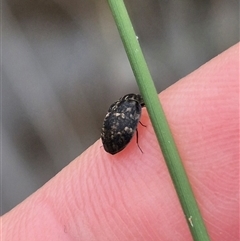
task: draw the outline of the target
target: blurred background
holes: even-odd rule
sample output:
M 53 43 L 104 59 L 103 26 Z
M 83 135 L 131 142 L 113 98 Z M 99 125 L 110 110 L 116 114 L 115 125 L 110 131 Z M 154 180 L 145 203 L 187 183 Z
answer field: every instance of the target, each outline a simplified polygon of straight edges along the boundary
M 1 105 L 2 109 L 1 150 L 1 214 L 4 214 L 40 187 L 71 161 L 99 138 L 103 119 L 111 103 L 127 93 L 139 93 L 136 83 L 117 31 L 106 0 L 2 0 L 2 30 L 1 34 L 2 48 L 2 59 L 1 74 L 2 78 Z M 158 91 L 161 91 L 239 41 L 239 2 L 235 0 L 186 0 L 182 1 L 160 0 L 125 0 L 126 5 Z

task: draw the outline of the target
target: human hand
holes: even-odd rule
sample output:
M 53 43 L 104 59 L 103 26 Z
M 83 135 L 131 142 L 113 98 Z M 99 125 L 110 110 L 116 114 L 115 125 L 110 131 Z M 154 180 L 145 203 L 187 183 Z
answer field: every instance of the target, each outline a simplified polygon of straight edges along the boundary
M 2 217 L 2 240 L 6 241 L 79 240 L 112 240 L 162 240 L 187 241 L 192 239 L 155 136 L 146 109 L 143 109 L 141 122 L 147 125 L 146 129 L 139 124 L 139 142 L 144 154 L 139 151 L 135 137 L 123 151 L 113 156 L 105 152 L 100 139 L 41 188 L 24 201 Z M 235 241 L 239 240 L 239 185 L 238 181 L 239 163 L 239 105 L 238 101 L 239 75 L 239 44 L 229 49 L 186 77 L 167 89 L 159 95 L 187 173 L 211 238 L 211 240 L 224 241 L 228 240 Z

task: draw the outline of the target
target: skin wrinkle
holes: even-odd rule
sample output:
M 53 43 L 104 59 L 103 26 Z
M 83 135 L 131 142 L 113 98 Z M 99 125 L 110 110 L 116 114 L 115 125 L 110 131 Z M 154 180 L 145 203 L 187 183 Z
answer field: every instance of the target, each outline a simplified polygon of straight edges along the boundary
M 124 178 L 124 174 L 123 176 L 120 172 L 120 168 L 118 169 L 117 170 L 117 172 L 114 172 L 114 170 L 115 170 L 117 169 L 114 169 L 113 170 L 113 174 L 115 177 L 115 183 L 117 187 L 116 191 L 117 190 L 119 190 L 120 198 L 120 199 L 122 202 L 123 210 L 125 211 L 124 215 L 125 214 L 127 213 L 127 216 L 128 214 L 126 206 L 126 205 L 123 200 L 124 200 L 124 195 L 122 193 L 121 189 L 121 185 L 120 185 L 118 180 L 120 179 L 116 176 L 117 173 L 120 174 L 121 177 Z M 129 232 L 132 236 L 131 238 L 134 238 L 134 234 L 132 232 L 130 228 L 130 225 L 126 225 L 128 224 L 124 221 L 124 218 L 123 221 Z M 132 222 L 132 219 L 128 217 L 128 220 Z M 128 172 L 128 170 L 126 169 L 123 171 Z M 134 223 L 133 221 L 133 225 L 135 226 Z M 123 183 L 125 183 L 124 180 Z M 127 186 L 126 184 L 125 187 Z M 120 214 L 119 216 L 121 216 Z M 118 213 L 118 210 L 117 211 Z
M 115 218 L 116 216 L 116 219 L 113 219 L 113 225 L 114 223 L 116 228 L 117 227 L 120 232 L 121 232 L 122 236 L 126 238 L 127 241 L 128 239 L 127 233 L 126 233 L 120 228 L 120 224 L 119 219 L 123 225 L 124 224 L 125 224 L 124 220 L 122 218 L 119 214 L 119 212 L 115 212 L 114 215 Z M 130 229 L 129 232 L 131 235 L 131 237 L 135 237 L 134 236 L 131 231 Z M 122 240 L 120 236 L 118 240 Z
M 79 187 L 80 191 L 79 191 L 78 195 L 80 195 L 81 199 L 80 197 L 81 202 L 79 202 L 78 206 L 79 210 L 84 212 L 84 209 L 85 211 L 87 205 L 84 198 L 84 194 L 87 192 L 85 190 L 88 188 L 83 188 L 87 186 L 87 177 L 88 175 L 84 173 L 86 173 L 85 169 L 85 165 L 83 163 L 83 166 L 78 165 L 79 175 L 81 177 L 86 175 L 86 178 L 83 178 Z M 89 168 L 91 168 L 90 166 Z M 74 180 L 73 181 L 74 183 Z
M 172 232 L 175 232 L 174 228 L 175 224 L 172 225 L 172 223 L 167 217 L 166 219 L 167 215 L 165 215 L 164 224 L 164 226 L 172 226 L 174 231 Z M 159 203 L 159 207 L 160 213 L 159 213 L 161 216 L 161 210 L 164 210 L 164 206 L 166 206 L 166 204 L 165 202 L 163 207 L 163 203 Z M 168 233 L 167 231 L 166 233 L 164 228 L 161 228 L 161 232 L 162 234 L 165 233 L 165 237 L 167 238 L 168 237 Z M 158 218 L 155 222 L 157 221 L 162 227 L 163 225 L 161 222 L 160 224 Z M 152 227 L 153 230 L 157 230 L 157 229 Z M 157 237 L 155 238 L 157 238 L 159 234 L 154 235 Z M 153 214 L 153 209 L 151 213 Z M 184 222 L 184 218 L 182 221 Z M 186 225 L 185 228 L 186 229 L 187 229 Z M 177 231 L 176 233 L 178 233 Z
M 110 187 L 112 192 L 110 192 L 114 195 L 113 199 L 114 201 L 111 206 L 115 209 L 117 205 L 119 199 L 118 194 L 119 196 L 119 193 L 121 194 L 121 192 L 119 192 L 117 192 L 121 190 L 118 185 L 116 186 L 117 183 L 116 182 L 117 178 L 116 173 L 114 169 L 114 166 L 111 165 L 111 172 L 112 178 L 108 178 L 112 181 L 109 182 L 109 187 Z M 113 181 L 111 179 L 115 180 Z
M 130 209 L 129 204 L 126 203 L 125 205 L 125 209 L 128 215 L 129 216 L 130 216 L 129 209 L 129 207 Z M 128 175 L 132 178 L 128 180 L 131 180 L 131 183 L 135 183 L 134 179 L 133 181 L 134 174 L 133 176 L 131 172 L 130 174 Z M 135 216 L 134 216 L 130 219 L 132 220 L 135 227 L 136 227 L 135 224 L 136 223 L 140 224 L 138 223 L 140 222 L 136 222 L 133 220 L 136 220 Z M 139 231 L 139 228 L 137 228 L 135 229 L 139 232 L 137 233 L 141 233 Z M 131 196 L 131 192 L 128 188 L 128 194 L 129 192 Z M 136 187 L 137 187 L 137 185 L 133 185 Z M 139 193 L 139 190 L 136 192 Z M 145 229 L 145 227 L 142 228 Z M 127 184 L 126 186 L 128 186 Z M 146 231 L 147 233 L 147 230 Z
M 35 236 L 37 233 L 35 229 L 33 227 L 37 225 L 38 223 L 38 218 L 36 214 L 33 211 L 35 204 L 38 207 L 43 207 L 45 210 L 47 207 L 47 210 L 54 214 L 55 214 L 50 208 L 50 202 L 46 202 L 46 200 L 45 199 L 35 200 L 37 199 L 33 200 L 33 205 L 31 206 L 29 206 L 29 213 L 30 215 L 25 218 L 23 223 L 25 230 L 31 230 L 31 232 L 29 232 L 29 235 L 26 231 L 26 238 L 30 238 Z M 33 222 L 29 222 L 29 216 L 32 221 Z M 33 216 L 32 214 L 33 212 Z
M 12 225 L 14 226 L 15 230 L 15 232 L 10 232 L 10 229 L 8 233 L 10 236 L 11 234 L 10 240 L 17 240 L 18 237 L 22 237 L 21 233 L 25 234 L 25 228 L 22 228 L 22 224 L 23 223 L 26 224 L 26 218 L 27 218 L 23 213 L 19 214 L 22 216 L 20 217 L 22 221 L 22 223 L 21 224 L 20 224 L 16 222 L 18 220 L 14 219 L 12 221 Z M 11 224 L 7 224 L 10 226 L 11 226 Z M 25 224 L 23 227 L 26 227 Z
M 75 187 L 77 185 L 71 185 L 72 181 L 70 181 L 69 184 L 64 185 L 68 188 L 65 189 L 65 195 L 66 203 L 70 205 L 68 206 L 67 204 L 64 211 L 69 218 L 68 220 L 72 220 L 72 222 L 64 223 L 65 229 L 69 231 L 68 233 L 70 233 L 70 230 L 72 230 L 72 233 L 78 233 L 77 227 L 74 225 L 72 225 L 70 224 L 76 222 L 77 218 L 77 213 L 80 212 L 81 212 L 80 204 L 77 199 L 77 195 L 71 195 L 71 193 L 75 193 L 76 192 Z M 71 207 L 73 207 L 74 204 L 76 207 L 76 209 Z M 80 187 L 79 188 L 80 190 Z
M 113 217 L 118 217 L 121 221 L 121 223 L 126 227 L 123 229 L 127 229 L 125 231 L 125 233 L 123 233 L 122 229 L 119 229 L 124 236 L 126 237 L 130 237 L 132 240 L 134 237 L 134 235 L 129 225 L 127 225 L 125 216 L 123 219 L 123 217 L 124 215 L 119 213 L 119 211 L 118 210 L 114 210 L 117 211 L 113 214 L 116 215 Z M 114 223 L 118 224 L 116 225 L 119 226 L 119 222 L 116 221 L 118 220 L 113 219 L 113 223 Z M 125 209 L 124 210 L 125 212 Z
M 138 164 L 131 164 L 135 166 L 136 166 L 135 169 L 137 171 Z M 161 170 L 160 166 L 159 167 Z M 141 186 L 143 185 L 138 185 Z M 132 163 L 131 161 L 130 163 Z M 129 169 L 131 169 L 130 167 Z M 141 169 L 140 167 L 139 169 Z M 168 236 L 167 234 L 166 236 Z M 158 155 L 159 155 L 159 154 L 158 153 Z M 165 166 L 165 168 L 166 168 L 166 167 Z M 151 167 L 151 169 L 152 169 L 152 168 Z M 168 175 L 169 175 L 169 174 L 168 173 Z M 138 174 L 138 176 L 139 176 L 139 175 Z M 169 178 L 169 177 L 168 176 L 168 178 Z M 141 180 L 141 179 L 140 178 L 140 180 Z M 169 180 L 170 182 L 170 179 Z M 138 182 L 138 184 L 139 184 L 139 183 Z M 184 220 L 183 219 L 183 221 L 184 221 Z
M 121 217 L 121 216 L 118 211 L 118 210 L 115 209 L 115 205 L 113 206 L 114 208 L 113 210 L 117 212 L 114 212 L 114 217 L 117 217 L 115 216 L 116 214 L 118 218 L 119 217 L 122 222 L 122 223 L 126 224 L 125 223 Z M 113 186 L 117 183 L 113 183 L 111 182 L 109 183 L 114 185 L 108 185 L 113 189 L 111 190 L 113 191 L 109 193 L 112 193 L 114 195 L 116 190 L 118 189 L 114 188 L 111 187 L 112 186 Z M 114 176 L 112 177 L 116 177 L 113 180 L 117 180 L 118 178 L 117 179 L 116 174 L 114 171 L 115 170 L 113 167 L 111 174 Z M 126 235 L 127 235 L 126 233 L 125 235 L 121 229 L 119 229 L 124 236 L 127 237 Z M 115 222 L 117 222 L 113 217 L 113 222 L 117 223 Z M 114 196 L 115 200 L 117 200 L 117 196 Z M 116 226 L 117 226 L 118 228 L 119 224 L 118 222 Z M 129 231 L 131 234 L 130 228 Z M 132 236 L 133 237 L 134 237 L 133 233 Z M 121 190 L 120 188 L 119 190 Z
M 226 214 L 224 218 L 225 219 L 219 219 L 214 217 L 217 216 L 212 214 L 217 212 L 216 211 L 220 213 L 221 210 L 219 210 L 219 206 L 220 205 L 216 206 L 216 197 L 213 201 L 213 197 L 212 199 L 206 199 L 205 197 L 204 201 L 202 201 L 201 196 L 197 196 L 196 194 L 196 198 L 197 198 L 200 210 L 204 210 L 204 215 L 202 216 L 211 216 L 215 219 L 218 224 L 220 223 L 225 224 L 226 222 Z M 195 178 L 196 183 L 195 184 L 198 188 L 204 190 L 205 193 L 210 193 L 205 195 L 208 197 L 213 193 L 211 189 L 208 185 L 206 185 L 200 181 L 199 182 L 197 178 Z M 228 209 L 229 217 L 229 221 L 231 221 L 231 215 L 229 212 L 230 210 Z M 212 224 L 215 222 L 211 221 L 213 222 L 207 222 L 210 224 L 214 226 L 216 226 Z M 197 191 L 194 193 L 202 193 L 202 191 L 198 192 Z M 222 203 L 222 200 L 220 200 L 221 202 L 219 203 Z M 231 226 L 230 222 L 229 225 L 230 226 Z M 231 240 L 230 238 L 229 240 Z
M 137 174 L 137 178 L 136 179 L 134 174 L 133 176 L 132 174 L 133 182 L 139 184 L 135 186 L 138 186 L 142 188 L 140 189 L 138 189 L 137 193 L 141 193 L 142 191 L 143 186 L 145 186 L 148 193 L 150 194 L 145 193 L 148 198 L 151 194 L 151 192 L 148 185 L 143 177 L 141 172 L 138 171 L 144 168 L 140 167 L 139 168 L 140 164 L 137 164 L 137 166 L 135 168 Z M 146 228 L 146 232 L 149 233 L 150 236 L 151 237 L 157 237 L 156 233 L 152 228 L 150 224 L 149 227 L 149 232 Z M 154 213 L 153 210 L 148 208 L 144 207 L 144 210 L 148 212 L 150 218 L 151 216 L 155 217 L 153 216 L 155 215 L 150 215 Z M 146 199 L 144 195 L 140 195 L 138 199 L 144 203 L 150 203 L 148 202 L 144 202 L 143 199 Z M 139 217 L 139 221 L 143 224 L 144 224 L 140 218 L 140 215 L 142 218 L 142 215 L 145 216 L 143 211 L 141 215 L 140 214 Z M 136 202 L 136 206 L 138 206 L 138 202 Z M 146 226 L 147 225 L 143 225 L 144 229 Z M 151 232 L 152 235 L 150 235 Z
M 210 132 L 209 131 L 209 135 L 207 138 L 206 136 L 203 138 L 206 140 L 208 140 L 208 137 L 213 134 Z M 190 169 L 186 168 L 189 170 L 188 173 L 192 173 L 193 176 L 195 172 L 196 173 L 195 171 L 190 171 Z M 215 136 L 214 141 L 218 141 L 220 139 L 216 137 L 218 136 Z M 207 151 L 206 153 L 209 151 L 210 147 L 209 147 L 209 148 L 204 151 L 208 150 Z M 223 141 L 225 137 L 222 137 L 222 140 L 219 141 Z M 196 153 L 198 150 L 198 148 L 196 148 L 195 151 Z M 195 183 L 194 187 L 195 186 L 199 186 L 195 184 L 197 183 Z M 216 154 L 220 154 L 217 152 L 216 150 Z M 192 156 L 196 156 L 198 155 L 194 155 Z M 181 139 L 183 140 L 182 136 Z M 197 168 L 194 169 L 197 170 Z M 191 178 L 193 177 L 191 176 L 190 176 Z M 196 193 L 198 193 L 197 190 Z M 207 146 L 208 148 L 208 145 L 206 145 Z M 188 159 L 183 159 L 186 160 Z M 192 184 L 192 179 L 191 182 Z M 220 147 L 222 147 L 221 145 Z M 187 154 L 189 154 L 188 152 Z M 200 191 L 199 193 L 201 193 Z M 236 131 L 236 128 L 235 129 Z M 212 135 L 211 137 L 212 138 Z M 187 165 L 187 162 L 186 163 Z M 201 171 L 201 168 L 200 169 Z M 206 139 L 205 138 L 206 137 Z
M 115 194 L 117 194 L 115 185 L 115 181 L 113 183 L 112 181 L 108 182 L 109 180 L 110 175 L 108 176 L 107 176 L 106 180 L 108 183 L 108 188 L 109 186 L 110 192 L 108 193 L 112 194 L 111 197 L 112 195 L 112 200 L 113 201 L 109 202 L 110 207 L 115 209 L 115 207 L 118 201 L 118 196 Z M 112 166 L 112 162 L 111 165 L 111 174 L 113 177 L 115 176 L 114 169 Z M 114 178 L 112 179 L 115 180 Z
M 72 238 L 77 237 L 78 237 L 78 230 L 80 230 L 82 229 L 77 226 L 79 225 L 73 225 L 71 224 L 75 223 L 78 217 L 78 213 L 81 213 L 85 208 L 84 199 L 82 193 L 82 183 L 77 187 L 74 181 L 75 179 L 73 178 L 77 175 L 75 173 L 71 174 L 71 180 L 69 180 L 69 185 L 71 186 L 72 183 L 72 188 L 66 189 L 73 191 L 71 192 L 78 195 L 71 195 L 71 193 L 70 191 L 67 199 L 68 200 L 67 203 L 69 203 L 69 207 L 68 209 L 72 209 L 72 212 L 69 210 L 70 218 L 68 214 L 65 216 L 68 216 L 68 221 L 66 225 L 65 223 L 66 230 L 68 230 L 69 236 L 70 234 Z M 77 169 L 80 177 L 83 173 L 83 170 L 85 166 L 81 166 L 83 167 L 78 166 Z M 80 198 L 81 202 L 77 201 L 79 197 L 79 196 L 83 198 Z M 68 173 L 72 172 L 71 171 L 69 168 Z M 74 208 L 73 207 L 74 204 L 76 207 L 76 209 Z
M 104 174 L 109 172 L 105 171 L 104 170 Z M 118 179 L 116 176 L 115 180 Z M 104 164 L 103 164 L 104 166 L 106 165 Z M 111 181 L 108 182 L 111 183 Z M 102 186 L 101 184 L 100 186 Z M 106 168 L 105 169 L 106 171 Z M 113 191 L 113 193 L 114 193 L 114 192 Z M 115 198 L 116 200 L 116 197 Z
M 83 237 L 86 235 L 89 237 L 90 235 L 92 239 L 96 239 L 95 233 L 91 230 L 92 225 L 91 224 L 91 216 L 90 211 L 93 211 L 90 209 L 88 209 L 89 201 L 84 197 L 88 197 L 90 198 L 87 198 L 91 200 L 89 192 L 88 184 L 89 180 L 89 169 L 91 169 L 91 164 L 90 166 L 86 165 L 86 162 L 85 162 L 81 164 L 83 165 L 78 165 L 78 167 L 77 169 L 80 174 L 79 177 L 84 177 L 83 178 L 81 178 L 80 188 L 80 192 L 79 193 L 74 190 L 74 195 L 81 195 L 82 198 L 79 200 L 82 200 L 78 203 L 80 204 L 79 209 L 81 215 L 79 215 L 85 218 L 82 221 L 84 225 L 85 231 L 84 233 L 79 233 L 78 226 L 77 228 L 78 225 L 74 225 L 74 222 L 72 222 L 74 226 L 76 226 L 76 232 L 77 234 L 75 236 Z M 76 184 L 77 183 L 72 184 L 75 186 Z M 71 170 L 74 172 L 75 172 L 75 170 Z M 74 178 L 73 181 L 74 183 Z M 88 235 L 87 233 L 88 230 Z
M 120 228 L 121 224 L 124 224 L 124 222 L 120 215 L 119 214 L 114 208 L 113 210 L 112 208 L 111 213 L 109 212 L 107 213 L 111 215 L 111 220 L 109 221 L 109 225 L 112 225 L 112 227 L 110 226 L 111 229 L 116 238 L 116 240 L 122 240 L 122 238 L 127 238 L 127 234 L 123 232 L 124 231 Z M 112 238 L 108 239 L 111 240 L 111 239 Z
M 232 208 L 231 209 L 231 205 L 229 206 L 234 200 L 232 199 L 230 199 L 226 196 L 219 196 L 219 194 L 214 192 L 214 197 L 215 197 L 214 202 L 211 207 L 213 208 L 214 208 L 215 212 L 221 213 L 224 208 L 227 212 L 228 209 L 228 212 L 224 215 L 226 219 L 226 216 L 232 217 L 231 216 L 237 211 Z M 209 209 L 211 208 L 209 207 L 205 210 L 210 210 L 212 211 L 212 209 Z M 212 191 L 208 193 L 211 194 L 213 193 Z M 210 202 L 213 203 L 213 201 Z M 226 208 L 227 207 L 229 208 Z M 231 221 L 231 218 L 230 219 Z M 230 226 L 230 223 L 229 224 Z
M 45 220 L 44 224 L 46 231 L 47 234 L 49 229 L 50 231 L 50 226 L 48 225 L 51 221 L 52 220 L 58 220 L 54 217 L 57 215 L 55 211 L 56 210 L 51 209 L 51 201 L 48 200 L 44 197 L 40 197 L 39 199 L 37 194 L 31 201 L 31 205 L 29 210 L 28 211 L 27 215 L 26 215 L 22 217 L 20 225 L 23 229 L 22 229 L 25 234 L 24 238 L 22 239 L 21 240 L 32 240 L 40 235 L 38 233 L 36 228 L 41 222 L 38 217 L 38 213 L 34 211 L 43 210 L 41 214 Z M 59 229 L 59 223 L 55 222 L 52 228 L 58 227 Z M 50 219 L 45 219 L 50 212 Z M 24 230 L 29 230 L 28 232 L 24 232 Z M 48 235 L 44 233 L 42 235 L 46 236 Z M 22 237 L 24 237 L 22 235 L 18 237 Z M 19 238 L 15 240 L 20 240 Z M 28 221 L 31 220 L 31 222 Z
M 16 231 L 11 233 L 9 229 L 9 233 L 11 236 L 12 240 L 17 240 L 18 234 L 21 238 L 23 234 L 25 237 L 26 235 L 25 233 L 26 227 L 29 226 L 25 224 L 29 224 L 26 221 L 29 214 L 28 212 L 27 215 L 24 215 L 23 213 L 19 214 L 21 215 L 21 223 L 17 223 L 16 221 L 18 220 L 14 219 L 11 221 L 14 223 L 9 224 L 9 226 L 14 225 L 15 230 L 13 231 Z M 24 224 L 26 225 L 23 225 Z
M 156 240 L 156 238 L 160 238 L 159 237 L 155 231 L 150 227 L 152 226 L 151 223 L 147 217 L 144 213 L 145 212 L 141 213 L 141 220 L 139 216 L 140 221 L 142 221 L 143 227 L 146 227 L 146 233 L 149 235 L 147 236 L 148 238 L 149 236 L 148 241 L 150 237 L 151 240 Z M 144 217 L 144 221 L 143 219 Z
M 21 222 L 19 226 L 21 231 L 25 234 L 25 236 L 24 238 L 28 239 L 32 236 L 34 236 L 34 231 L 35 231 L 32 227 L 33 223 L 34 225 L 36 221 L 36 215 L 32 215 L 32 211 L 31 213 L 32 208 L 35 204 L 39 205 L 39 202 L 41 205 L 43 200 L 38 201 L 33 200 L 32 203 L 33 204 L 32 206 L 28 205 L 30 209 L 26 216 L 24 215 L 22 215 Z M 31 231 L 29 232 L 24 231 L 29 229 L 29 227 Z M 30 224 L 28 221 L 30 218 L 32 221 Z M 22 235 L 18 233 L 19 236 L 22 237 Z M 21 229 L 22 226 L 22 231 Z
M 138 182 L 139 186 L 143 186 L 141 185 L 143 184 L 139 183 L 139 180 L 141 183 L 142 179 L 140 177 Z M 127 174 L 127 176 L 135 177 L 133 175 Z M 116 180 L 118 180 L 117 176 L 115 179 Z M 134 184 L 136 181 L 137 180 L 134 180 Z M 140 191 L 142 190 L 138 191 L 138 194 Z M 138 174 L 137 176 L 139 176 Z M 131 163 L 131 162 L 130 161 L 130 163 Z M 119 170 L 119 169 L 118 168 L 118 170 Z M 140 219 L 140 216 L 139 217 Z
M 192 185 L 195 190 L 196 188 L 195 192 L 198 193 L 202 193 L 203 191 L 207 193 L 208 192 L 210 194 L 214 194 L 212 193 L 216 194 L 216 193 L 209 184 L 203 182 L 194 176 L 191 176 L 191 183 L 195 185 Z M 219 185 L 220 190 L 222 189 L 222 185 Z M 219 190 L 216 186 L 215 190 L 217 191 Z M 215 208 L 216 204 L 215 202 L 214 206 Z M 222 177 L 218 178 L 221 179 L 221 178 Z M 211 179 L 208 180 L 211 181 Z M 207 195 L 205 196 L 210 196 L 208 195 Z M 206 198 L 205 201 L 207 200 Z M 222 199 L 221 201 L 223 201 Z M 209 206 L 208 204 L 207 206 Z
M 147 238 L 149 238 L 146 240 L 150 240 L 148 239 L 152 237 L 150 234 L 150 230 L 149 232 L 144 224 L 143 226 L 142 216 L 143 215 L 139 212 L 136 218 L 134 219 L 138 220 L 137 223 L 140 224 L 141 222 L 142 226 L 142 229 L 146 231 L 144 232 L 148 234 Z M 136 201 L 135 204 L 135 210 L 136 208 L 137 206 L 138 208 L 138 204 Z M 133 182 L 135 182 L 134 179 Z M 146 210 L 145 208 L 144 210 Z
M 93 215 L 89 215 L 89 219 L 94 217 L 94 223 L 99 224 L 100 226 L 101 222 L 100 215 L 98 215 L 97 209 L 95 204 L 95 200 L 98 200 L 99 202 L 99 198 L 98 198 L 94 200 L 94 197 L 96 193 L 96 182 L 95 184 L 93 180 L 92 182 L 91 174 L 89 178 L 86 179 L 88 180 L 86 188 L 87 188 L 88 193 L 87 197 L 89 197 L 88 201 L 90 202 L 88 203 L 91 208 Z M 97 168 L 94 170 L 97 175 L 97 181 L 99 178 L 99 169 L 97 165 Z M 92 231 L 94 234 L 97 241 L 98 234 L 96 233 L 97 231 L 98 230 L 94 229 Z M 93 227 L 95 225 L 92 225 L 92 229 Z M 91 222 L 92 221 L 88 222 L 91 223 Z
M 124 216 L 119 214 L 119 209 L 118 211 L 115 207 L 116 207 L 114 204 L 114 208 L 113 211 L 115 211 L 114 213 L 115 217 L 118 217 L 126 227 L 131 235 L 131 238 L 134 238 L 134 236 L 132 232 L 131 233 L 131 229 L 128 228 L 128 224 L 127 226 L 126 223 L 123 218 L 123 217 Z M 113 173 L 112 171 L 114 179 L 114 184 L 118 185 L 118 183 L 115 183 L 118 178 L 116 175 L 116 171 L 115 173 L 113 169 Z M 119 224 L 118 222 L 113 219 L 113 221 L 114 223 L 112 224 L 116 224 L 118 228 Z M 115 191 L 116 191 L 120 188 L 115 188 L 114 192 L 113 193 L 115 193 Z M 121 233 L 125 234 L 122 231 L 122 229 L 119 229 L 121 232 Z M 127 235 L 127 234 L 123 236 L 129 237 Z M 111 181 L 110 183 L 112 183 Z M 116 199 L 116 196 L 115 197 Z
M 214 229 L 213 229 L 216 234 L 217 232 L 218 230 L 220 234 L 221 232 L 222 234 L 222 230 L 217 226 L 216 226 L 214 222 L 209 222 L 210 225 L 214 227 Z M 226 240 L 234 240 L 234 236 L 229 232 L 227 232 L 226 235 L 228 236 Z M 218 222 L 219 222 L 218 218 L 217 221 Z
M 115 233 L 113 231 L 110 224 L 111 223 L 109 218 L 107 214 L 108 212 L 107 213 L 108 208 L 103 208 L 107 205 L 108 207 L 112 206 L 110 204 L 110 194 L 109 196 L 106 190 L 110 189 L 109 188 L 109 185 L 107 181 L 103 186 L 101 182 L 101 181 L 100 182 L 100 187 L 102 187 L 101 190 L 103 191 L 104 195 L 101 195 L 106 198 L 106 203 L 105 201 L 103 206 L 102 204 L 102 214 L 104 218 L 105 216 L 105 222 L 108 226 L 108 236 L 109 234 L 110 230 L 112 234 L 116 237 L 117 237 Z M 99 180 L 105 180 L 109 179 L 108 178 L 108 169 L 104 163 L 102 166 L 103 171 L 100 173 L 104 173 L 104 178 L 99 178 Z M 110 193 L 112 193 L 111 191 Z

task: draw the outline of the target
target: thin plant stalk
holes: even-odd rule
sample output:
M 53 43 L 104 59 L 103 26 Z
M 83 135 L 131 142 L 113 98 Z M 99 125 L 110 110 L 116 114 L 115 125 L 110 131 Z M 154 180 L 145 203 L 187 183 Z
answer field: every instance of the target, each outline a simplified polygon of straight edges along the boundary
M 208 234 L 202 217 L 196 201 L 190 184 L 185 170 L 175 143 L 162 107 L 159 101 L 158 95 L 151 76 L 138 41 L 138 38 L 135 33 L 126 9 L 123 0 L 108 0 L 109 5 L 125 49 L 142 96 L 146 105 L 147 109 L 165 160 L 173 182 L 181 204 L 188 226 L 195 241 L 209 241 L 210 239 Z

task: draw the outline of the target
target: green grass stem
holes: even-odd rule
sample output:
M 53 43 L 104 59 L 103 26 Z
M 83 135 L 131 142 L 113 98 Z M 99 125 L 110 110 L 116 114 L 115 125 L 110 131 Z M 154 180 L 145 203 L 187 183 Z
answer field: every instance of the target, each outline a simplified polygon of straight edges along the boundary
M 141 93 L 145 102 L 150 118 L 163 154 L 177 193 L 190 230 L 193 238 L 196 241 L 208 241 L 210 240 L 199 209 L 187 176 L 184 168 L 171 132 L 162 107 L 159 101 L 158 95 L 139 44 L 138 39 L 135 33 L 126 9 L 123 0 L 107 0 L 110 7 L 128 57 Z

